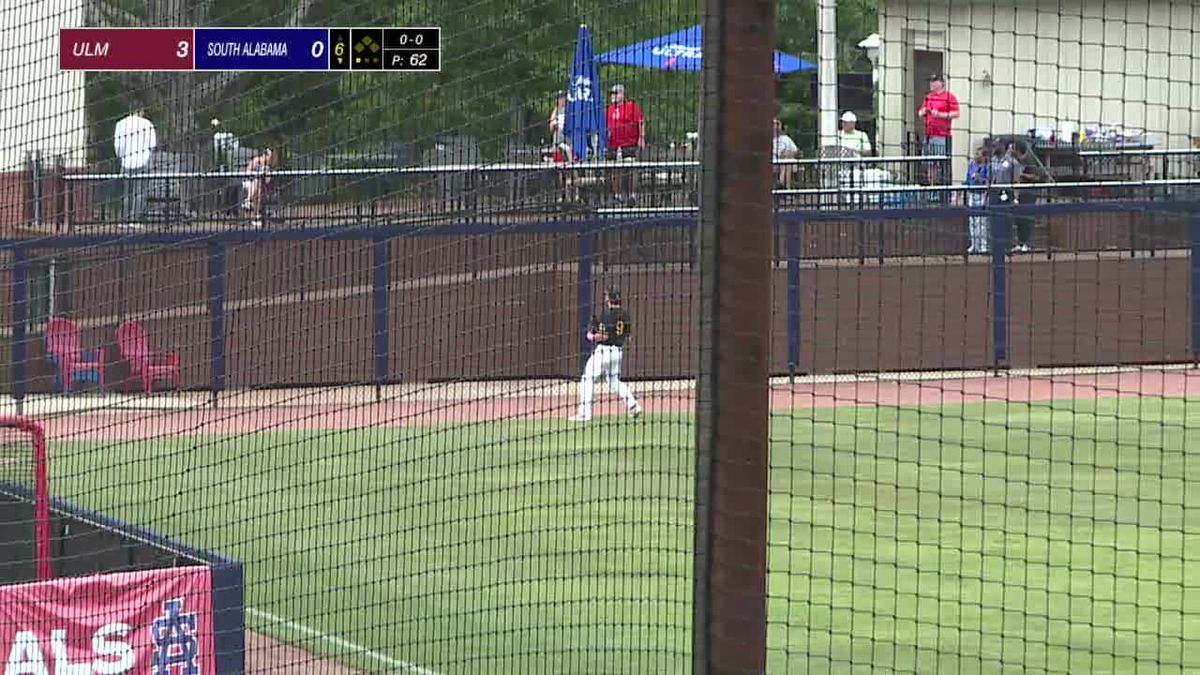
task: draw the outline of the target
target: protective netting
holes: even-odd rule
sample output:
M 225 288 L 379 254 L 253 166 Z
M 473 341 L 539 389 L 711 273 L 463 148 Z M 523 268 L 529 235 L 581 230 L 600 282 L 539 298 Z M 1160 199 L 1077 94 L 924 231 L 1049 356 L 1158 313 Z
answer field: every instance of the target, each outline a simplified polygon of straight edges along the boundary
M 879 1 L 877 26 L 858 46 L 874 62 L 874 106 L 832 103 L 824 153 L 847 160 L 826 178 L 825 209 L 783 225 L 781 249 L 793 256 L 788 287 L 788 359 L 798 376 L 777 386 L 771 464 L 770 664 L 777 672 L 1036 673 L 1190 672 L 1200 667 L 1200 601 L 1193 582 L 1200 517 L 1197 463 L 1193 460 L 1196 332 L 1196 203 L 1200 174 L 1199 10 L 1192 2 L 915 2 Z M 837 3 L 839 30 L 858 8 L 860 3 Z M 867 213 L 827 215 L 835 207 Z M 806 188 L 821 178 L 802 174 Z
M 0 579 L 27 581 L 47 576 L 49 562 L 48 483 L 44 437 L 40 426 L 22 418 L 0 418 L 0 533 Z
M 55 523 L 57 573 L 65 585 L 97 571 L 177 569 L 205 556 L 164 554 L 185 544 L 238 560 L 244 573 L 245 662 L 251 672 L 399 672 L 672 671 L 687 660 L 691 454 L 684 379 L 694 368 L 690 309 L 696 300 L 693 224 L 660 222 L 657 215 L 697 204 L 695 156 L 699 75 L 628 64 L 574 65 L 584 23 L 595 56 L 699 23 L 695 3 L 468 3 L 152 2 L 24 3 L 0 14 L 38 48 L 36 60 L 3 66 L 19 93 L 4 98 L 4 163 L 14 180 L 0 190 L 12 215 L 4 265 L 8 336 L 2 372 L 10 405 L 44 421 L 51 431 L 55 496 L 70 502 Z M 58 29 L 86 26 L 221 26 L 440 27 L 441 72 L 60 72 Z M 559 90 L 598 105 L 594 141 L 578 118 L 555 115 Z M 16 629 L 33 627 L 51 664 L 49 625 L 22 623 L 0 610 L 0 650 L 9 655 Z M 141 599 L 158 622 L 195 610 L 192 595 L 172 611 L 148 588 Z M 66 636 L 69 663 L 92 662 L 91 634 Z M 122 585 L 115 581 L 81 616 L 101 623 Z M 229 604 L 217 562 L 211 564 L 214 622 Z M 231 635 L 218 625 L 213 646 L 195 652 L 225 654 Z M 586 143 L 565 162 L 567 126 Z M 624 116 L 609 135 L 605 107 L 618 104 Z M 166 654 L 182 669 L 190 647 L 179 642 Z M 594 384 L 590 408 L 581 398 L 582 379 Z M 75 59 L 100 49 L 86 40 Z
M 35 488 L 36 462 L 35 444 L 28 433 L 16 428 L 0 424 L 0 482 L 7 486 L 25 490 L 32 494 Z
M 53 569 L 66 585 L 98 572 L 210 573 L 213 644 L 188 642 L 187 611 L 138 576 L 155 650 L 131 644 L 137 667 L 206 650 L 256 672 L 684 672 L 692 662 L 746 664 L 760 654 L 768 672 L 1189 672 L 1200 670 L 1200 510 L 1196 462 L 1188 461 L 1200 297 L 1200 11 L 1189 1 L 850 0 L 777 3 L 774 91 L 701 90 L 705 30 L 756 31 L 742 2 L 436 2 L 20 2 L 0 13 L 5 95 L 0 118 L 3 330 L 0 365 L 6 409 L 47 425 L 54 497 Z M 60 72 L 59 28 L 85 27 L 440 27 L 440 72 Z M 0 654 L 11 654 L 18 629 L 34 631 L 17 663 L 53 662 L 52 634 L 0 605 Z M 8 528 L 0 552 L 2 584 L 32 580 L 29 538 Z M 722 380 L 762 366 L 771 373 L 769 401 L 724 390 Z M 30 479 L 17 436 L 0 439 L 0 486 Z M 739 324 L 717 310 L 769 299 L 770 323 Z M 719 55 L 724 82 L 750 71 L 746 42 Z M 80 614 L 99 626 L 115 615 L 116 583 Z M 69 665 L 100 658 L 83 633 L 64 637 Z M 716 269 L 740 254 L 770 274 L 753 280 Z M 701 159 L 700 130 L 740 139 Z M 761 170 L 771 196 L 731 188 Z M 772 249 L 757 243 L 759 215 L 774 218 Z M 760 560 L 768 567 L 765 594 L 746 582 Z M 762 636 L 744 619 L 765 603 Z M 774 97 L 775 133 L 758 113 Z M 724 337 L 700 346 L 715 321 Z M 714 212 L 730 235 L 712 234 Z

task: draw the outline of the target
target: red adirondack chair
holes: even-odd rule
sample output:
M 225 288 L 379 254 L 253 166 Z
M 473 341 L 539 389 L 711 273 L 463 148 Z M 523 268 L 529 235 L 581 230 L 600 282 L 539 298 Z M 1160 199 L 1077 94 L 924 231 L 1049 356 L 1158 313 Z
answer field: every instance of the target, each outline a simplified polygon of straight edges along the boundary
M 63 393 L 68 393 L 76 380 L 95 380 L 100 389 L 104 389 L 104 365 L 103 350 L 97 349 L 82 350 L 79 345 L 78 329 L 71 319 L 56 317 L 49 320 L 46 328 L 45 339 L 47 354 L 58 367 L 60 372 L 61 386 Z
M 167 380 L 177 388 L 181 383 L 181 377 L 178 354 L 174 352 L 154 352 L 150 349 L 144 328 L 139 322 L 130 320 L 119 325 L 116 332 L 119 357 L 128 363 L 131 376 L 140 378 L 143 392 L 151 392 L 155 381 Z

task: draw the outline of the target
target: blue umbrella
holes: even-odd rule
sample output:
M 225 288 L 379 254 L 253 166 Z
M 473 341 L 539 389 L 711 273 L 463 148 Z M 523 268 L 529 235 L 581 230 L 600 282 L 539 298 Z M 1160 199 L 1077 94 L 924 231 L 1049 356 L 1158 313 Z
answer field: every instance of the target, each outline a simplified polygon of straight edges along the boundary
M 628 65 L 668 70 L 701 71 L 703 46 L 703 34 L 701 24 L 690 28 L 630 45 L 607 52 L 596 57 L 601 63 Z M 816 65 L 797 57 L 776 50 L 774 54 L 774 73 L 781 74 L 816 69 Z
M 580 25 L 570 76 L 570 84 L 566 91 L 568 100 L 565 117 L 564 133 L 570 141 L 576 158 L 586 158 L 590 135 L 595 133 L 597 140 L 596 148 L 604 149 L 607 145 L 606 113 L 589 31 L 586 25 Z

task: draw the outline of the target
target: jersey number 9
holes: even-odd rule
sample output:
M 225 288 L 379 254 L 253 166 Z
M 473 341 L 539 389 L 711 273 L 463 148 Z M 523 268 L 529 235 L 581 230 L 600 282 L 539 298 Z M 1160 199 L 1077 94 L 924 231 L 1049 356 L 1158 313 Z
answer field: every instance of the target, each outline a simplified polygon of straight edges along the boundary
M 617 336 L 621 336 L 625 334 L 625 322 L 618 319 L 615 324 L 615 330 Z

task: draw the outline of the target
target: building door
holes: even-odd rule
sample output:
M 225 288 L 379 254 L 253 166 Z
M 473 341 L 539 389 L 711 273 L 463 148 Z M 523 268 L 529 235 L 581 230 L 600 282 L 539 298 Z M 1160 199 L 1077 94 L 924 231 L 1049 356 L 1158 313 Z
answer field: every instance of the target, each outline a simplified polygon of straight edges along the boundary
M 910 84 L 910 106 L 907 114 L 910 121 L 908 137 L 909 145 L 906 154 L 912 155 L 918 154 L 923 140 L 924 122 L 916 114 L 929 89 L 929 76 L 936 73 L 944 76 L 944 52 L 938 51 L 914 50 L 913 54 Z

